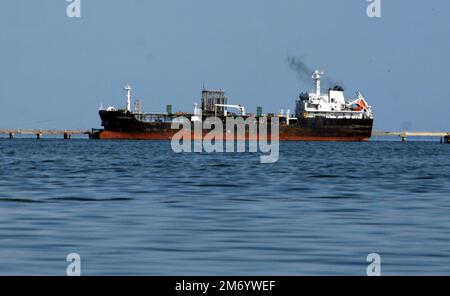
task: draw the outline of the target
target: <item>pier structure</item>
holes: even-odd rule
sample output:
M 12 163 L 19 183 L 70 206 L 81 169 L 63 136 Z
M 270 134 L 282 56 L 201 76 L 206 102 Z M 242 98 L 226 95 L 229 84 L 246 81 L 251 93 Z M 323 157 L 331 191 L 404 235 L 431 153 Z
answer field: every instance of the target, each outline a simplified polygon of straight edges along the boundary
M 9 139 L 15 139 L 17 135 L 33 135 L 36 139 L 40 139 L 47 135 L 55 136 L 59 135 L 63 137 L 63 139 L 71 139 L 73 135 L 85 135 L 89 137 L 87 138 L 92 138 L 92 136 L 95 132 L 95 130 L 47 130 L 21 129 L 10 129 L 6 130 L 0 130 L 0 135 L 8 135 Z M 403 132 L 381 131 L 375 131 L 371 136 L 384 137 L 388 136 L 391 137 L 396 137 L 400 138 L 402 142 L 406 142 L 409 137 L 430 137 L 439 138 L 441 143 L 450 144 L 450 132 Z
M 40 139 L 46 135 L 56 136 L 59 135 L 63 137 L 63 139 L 71 139 L 73 134 L 74 135 L 86 135 L 90 137 L 92 133 L 92 131 L 82 130 L 44 130 L 38 129 L 40 130 L 26 129 L 17 129 L 15 130 L 0 130 L 0 134 L 8 135 L 10 140 L 11 139 L 15 139 L 17 135 L 31 135 L 35 136 L 36 139 Z
M 409 136 L 410 137 L 431 137 L 440 138 L 441 143 L 445 143 L 450 144 L 450 132 L 394 132 L 378 131 L 373 133 L 373 136 L 389 136 L 398 137 L 400 138 L 402 142 L 406 142 Z

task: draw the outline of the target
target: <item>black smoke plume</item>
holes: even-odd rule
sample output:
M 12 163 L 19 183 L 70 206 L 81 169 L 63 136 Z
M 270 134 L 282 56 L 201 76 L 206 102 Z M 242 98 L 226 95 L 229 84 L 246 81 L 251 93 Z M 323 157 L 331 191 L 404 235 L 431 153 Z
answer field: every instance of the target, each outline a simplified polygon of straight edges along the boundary
M 304 81 L 310 80 L 311 75 L 313 71 L 306 63 L 301 60 L 303 59 L 299 57 L 289 56 L 288 56 L 286 60 L 291 70 L 295 71 L 301 80 Z
M 311 83 L 311 78 L 313 71 L 314 73 L 314 69 L 307 65 L 303 58 L 299 57 L 292 56 L 288 56 L 285 61 L 289 64 L 290 69 L 297 73 L 298 76 L 301 82 L 307 83 Z M 336 82 L 326 77 L 326 74 L 322 79 L 322 88 L 323 90 L 337 86 L 343 87 L 342 86 L 342 84 Z

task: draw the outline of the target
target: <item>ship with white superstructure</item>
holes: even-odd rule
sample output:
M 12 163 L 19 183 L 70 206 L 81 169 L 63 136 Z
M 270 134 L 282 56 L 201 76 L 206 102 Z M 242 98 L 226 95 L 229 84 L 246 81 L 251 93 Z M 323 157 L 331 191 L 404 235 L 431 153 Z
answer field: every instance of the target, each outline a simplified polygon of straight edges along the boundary
M 104 129 L 95 131 L 94 138 L 101 139 L 129 139 L 152 140 L 170 140 L 178 130 L 172 129 L 171 123 L 181 116 L 188 118 L 193 122 L 203 120 L 208 117 L 215 116 L 225 121 L 229 117 L 256 117 L 258 124 L 269 124 L 275 115 L 279 120 L 279 140 L 296 141 L 366 141 L 371 137 L 373 124 L 373 115 L 371 107 L 360 92 L 356 92 L 356 96 L 351 99 L 345 99 L 343 87 L 335 86 L 323 92 L 321 88 L 321 80 L 324 73 L 320 71 L 313 71 L 312 76 L 315 86 L 314 91 L 301 93 L 296 103 L 295 112 L 283 111 L 278 114 L 273 113 L 263 114 L 262 108 L 258 106 L 256 114 L 246 114 L 243 104 L 229 104 L 224 90 L 211 90 L 203 89 L 200 108 L 196 103 L 193 112 L 172 112 L 172 105 L 167 106 L 166 112 L 156 113 L 145 113 L 141 111 L 140 102 L 136 103 L 133 111 L 132 107 L 131 87 L 128 83 L 124 89 L 127 93 L 127 101 L 125 109 L 119 109 L 112 107 L 99 111 L 100 118 Z M 228 132 L 224 129 L 224 135 Z M 205 129 L 204 134 L 209 132 Z

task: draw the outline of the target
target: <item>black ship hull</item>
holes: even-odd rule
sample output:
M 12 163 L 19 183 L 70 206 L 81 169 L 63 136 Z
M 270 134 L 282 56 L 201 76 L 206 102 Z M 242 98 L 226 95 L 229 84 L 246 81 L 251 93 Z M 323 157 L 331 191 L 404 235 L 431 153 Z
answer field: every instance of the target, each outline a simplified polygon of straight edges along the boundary
M 370 139 L 372 133 L 373 119 L 360 119 L 328 118 L 314 117 L 316 118 L 299 118 L 288 125 L 282 121 L 280 122 L 279 135 L 279 140 L 290 141 L 366 141 Z M 157 120 L 150 122 L 146 122 L 142 120 L 141 115 L 123 111 L 100 111 L 100 115 L 104 129 L 94 133 L 92 138 L 99 139 L 126 139 L 149 140 L 169 140 L 180 130 L 171 128 L 172 120 L 177 116 L 161 116 Z M 249 139 L 248 134 L 242 139 L 234 138 L 240 140 Z M 197 139 L 198 135 L 193 134 L 193 139 Z M 227 131 L 224 131 L 224 139 L 226 139 L 225 135 Z M 202 136 L 209 131 L 205 130 Z

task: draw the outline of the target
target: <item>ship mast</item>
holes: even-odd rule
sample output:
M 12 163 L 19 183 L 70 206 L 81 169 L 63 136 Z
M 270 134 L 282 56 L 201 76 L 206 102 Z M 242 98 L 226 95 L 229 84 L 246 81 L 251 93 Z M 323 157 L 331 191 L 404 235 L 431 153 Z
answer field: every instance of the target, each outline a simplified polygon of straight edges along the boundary
M 312 75 L 312 79 L 315 81 L 316 87 L 316 97 L 319 98 L 321 94 L 321 77 L 324 73 L 324 72 L 316 70 L 317 71 L 314 71 Z
M 124 86 L 124 90 L 127 91 L 127 103 L 126 110 L 129 112 L 131 112 L 131 91 L 132 89 L 130 83 L 128 83 Z

